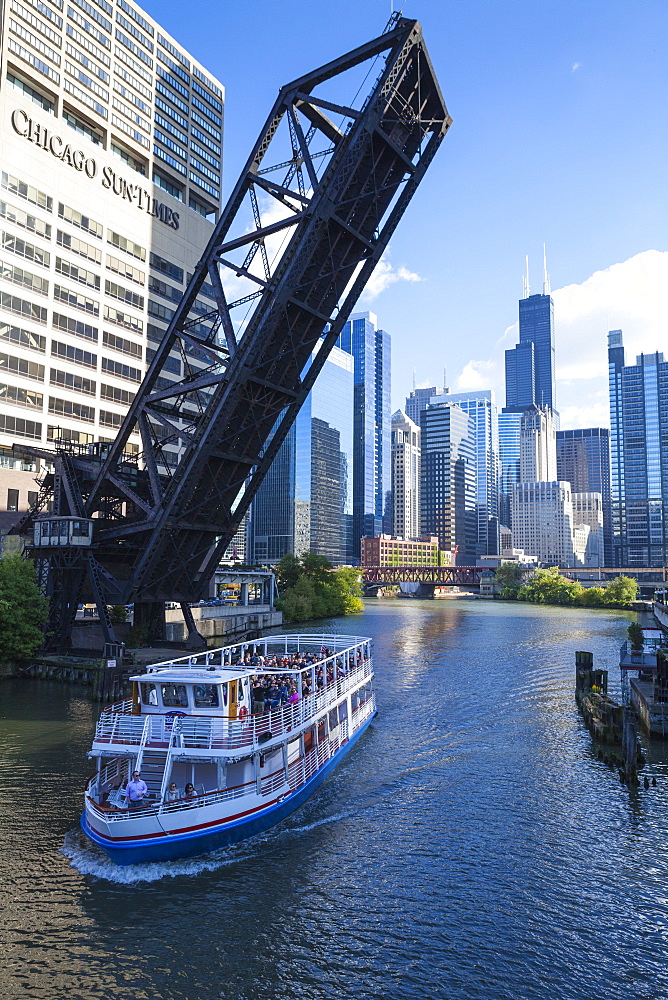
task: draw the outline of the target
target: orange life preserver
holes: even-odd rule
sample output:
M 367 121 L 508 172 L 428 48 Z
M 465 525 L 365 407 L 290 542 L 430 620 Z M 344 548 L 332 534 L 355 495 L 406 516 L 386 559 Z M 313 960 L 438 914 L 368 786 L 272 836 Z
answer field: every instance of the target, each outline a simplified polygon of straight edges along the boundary
M 248 714 L 248 710 L 245 706 L 241 706 L 239 710 L 239 717 L 240 719 L 244 719 L 246 718 Z

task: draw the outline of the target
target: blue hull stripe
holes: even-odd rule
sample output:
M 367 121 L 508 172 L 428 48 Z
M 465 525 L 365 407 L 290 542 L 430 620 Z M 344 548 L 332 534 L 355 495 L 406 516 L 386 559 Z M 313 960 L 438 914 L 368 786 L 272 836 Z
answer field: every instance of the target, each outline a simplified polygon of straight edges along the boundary
M 88 838 L 101 847 L 116 864 L 123 866 L 141 863 L 176 860 L 199 855 L 230 845 L 263 832 L 295 811 L 322 783 L 359 739 L 374 718 L 375 712 L 332 757 L 300 788 L 281 802 L 268 807 L 255 817 L 227 822 L 213 829 L 196 831 L 184 834 L 160 836 L 154 841 L 121 841 L 112 845 L 89 826 L 84 812 L 81 817 L 81 828 Z

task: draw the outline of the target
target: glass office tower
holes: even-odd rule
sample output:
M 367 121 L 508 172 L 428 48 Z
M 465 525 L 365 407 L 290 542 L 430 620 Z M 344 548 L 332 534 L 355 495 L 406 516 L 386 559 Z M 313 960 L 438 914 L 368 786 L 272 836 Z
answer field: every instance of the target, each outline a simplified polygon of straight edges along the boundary
M 584 494 L 599 493 L 602 499 L 604 558 L 604 566 L 613 566 L 613 544 L 610 454 L 610 432 L 606 427 L 557 431 L 557 480 L 570 482 L 573 494 Z
M 431 403 L 436 405 L 443 401 L 454 403 L 470 416 L 475 449 L 476 537 L 475 553 L 477 558 L 487 555 L 499 554 L 499 447 L 498 414 L 494 390 L 475 392 L 441 395 L 433 397 Z
M 509 413 L 505 411 L 498 415 L 499 452 L 500 466 L 500 524 L 508 528 L 512 528 L 512 516 L 511 501 L 514 485 L 520 482 L 520 467 L 521 413 Z
M 324 556 L 336 565 L 350 563 L 352 556 L 353 379 L 353 357 L 335 346 L 326 362 L 314 386 L 277 454 L 253 502 L 249 528 L 249 553 L 254 562 L 275 564 L 288 552 L 299 556 L 308 551 Z
M 456 563 L 460 565 L 475 565 L 477 537 L 476 522 L 476 458 L 473 420 L 455 403 L 440 403 L 426 407 L 421 414 L 421 481 L 420 490 L 421 534 L 438 536 L 441 550 L 456 552 Z
M 609 332 L 609 376 L 611 431 L 611 484 L 613 515 L 613 532 L 614 566 L 619 567 L 659 567 L 665 565 L 668 554 L 668 526 L 665 521 L 668 508 L 668 365 L 662 353 L 640 354 L 633 365 L 626 365 L 621 330 Z
M 371 537 L 392 532 L 391 469 L 391 404 L 390 335 L 378 328 L 376 315 L 370 312 L 355 313 L 344 326 L 338 342 L 343 351 L 352 354 L 354 361 L 354 442 L 353 465 L 353 553 L 356 560 L 360 558 L 360 541 L 362 537 Z
M 420 414 L 429 404 L 433 397 L 439 393 L 437 387 L 414 388 L 406 398 L 405 409 L 406 416 L 419 426 L 420 420 Z
M 514 348 L 506 351 L 506 411 L 520 412 L 536 405 L 554 410 L 556 405 L 555 372 L 554 306 L 550 294 L 535 294 L 519 300 L 519 327 L 520 343 Z

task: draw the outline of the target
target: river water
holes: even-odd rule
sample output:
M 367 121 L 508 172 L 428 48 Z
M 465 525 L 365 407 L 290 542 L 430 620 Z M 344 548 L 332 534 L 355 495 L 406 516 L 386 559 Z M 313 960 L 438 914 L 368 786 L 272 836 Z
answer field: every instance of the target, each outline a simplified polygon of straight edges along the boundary
M 364 615 L 326 622 L 326 630 L 373 636 L 379 716 L 356 749 L 300 811 L 262 837 L 200 860 L 118 870 L 82 838 L 77 829 L 83 780 L 92 768 L 86 759 L 97 711 L 76 689 L 44 682 L 0 683 L 0 886 L 5 914 L 1 931 L 0 995 L 7 1000 L 78 998 L 85 1000 L 253 1000 L 409 998 L 641 1000 L 668 997 L 668 753 L 655 746 L 648 767 L 658 787 L 630 791 L 595 756 L 573 700 L 574 651 L 588 648 L 616 680 L 617 651 L 633 615 L 473 601 L 388 601 L 369 602 Z

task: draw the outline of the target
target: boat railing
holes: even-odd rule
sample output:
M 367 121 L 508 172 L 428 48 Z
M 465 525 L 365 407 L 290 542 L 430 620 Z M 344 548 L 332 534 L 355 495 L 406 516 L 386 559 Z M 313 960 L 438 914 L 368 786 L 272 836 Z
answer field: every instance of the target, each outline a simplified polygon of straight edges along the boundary
M 200 793 L 194 798 L 158 802 L 130 812 L 126 809 L 114 809 L 102 808 L 91 798 L 91 789 L 88 790 L 88 807 L 106 822 L 144 818 L 220 803 L 253 794 L 257 789 L 256 781 L 252 780 L 237 786 Z M 287 783 L 293 792 L 313 777 L 318 771 L 349 738 L 349 722 L 345 718 L 328 737 L 305 754 L 288 765 L 287 774 Z M 281 789 L 286 783 L 286 772 L 283 768 L 262 779 L 260 789 L 262 795 L 267 796 Z M 373 709 L 373 698 L 360 705 L 359 710 L 370 714 Z
M 102 710 L 102 715 L 109 713 L 114 714 L 122 713 L 123 714 L 132 714 L 133 702 L 131 698 L 127 698 L 106 706 Z
M 265 744 L 279 739 L 300 728 L 338 703 L 349 690 L 356 688 L 373 674 L 371 661 L 366 659 L 362 665 L 315 694 L 310 695 L 294 705 L 285 705 L 262 715 L 247 716 L 242 720 L 233 720 L 198 717 L 180 717 L 174 723 L 175 740 L 173 752 L 176 757 L 180 751 L 195 750 L 212 755 L 222 750 L 237 750 Z
M 276 636 L 269 636 L 262 639 L 251 640 L 164 661 L 150 665 L 150 670 L 157 671 L 164 669 L 194 669 L 199 670 L 217 666 L 224 667 L 232 667 L 242 661 L 246 655 L 284 655 L 308 652 L 321 655 L 318 664 L 332 657 L 360 651 L 366 656 L 370 655 L 370 638 L 333 634 L 304 634 L 296 633 Z
M 148 716 L 131 715 L 124 712 L 116 713 L 103 713 L 98 721 L 93 745 L 101 743 L 109 745 L 127 744 L 138 747 L 142 741 Z
M 294 705 L 284 705 L 261 715 L 250 715 L 242 719 L 196 716 L 135 715 L 124 712 L 105 712 L 99 718 L 93 743 L 94 749 L 107 748 L 118 751 L 119 747 L 131 747 L 141 754 L 142 747 L 158 744 L 169 745 L 170 755 L 182 756 L 184 751 L 193 750 L 202 755 L 214 756 L 222 751 L 247 749 L 277 740 L 305 725 L 338 703 L 348 692 L 357 688 L 373 675 L 372 662 L 368 657 L 359 665 L 315 693 L 309 695 Z
M 87 787 L 88 793 L 93 796 L 99 794 L 108 783 L 120 778 L 122 780 L 128 778 L 128 764 L 125 758 L 116 757 L 92 776 Z
M 101 809 L 95 801 L 89 795 L 88 804 L 90 809 L 107 822 L 149 817 L 164 813 L 172 813 L 240 798 L 252 793 L 257 789 L 256 780 L 251 781 L 231 788 L 200 793 L 194 798 L 183 798 L 168 802 L 160 802 L 131 811 L 124 809 Z M 279 784 L 283 784 L 283 772 L 280 771 L 281 780 Z M 263 781 L 263 794 L 266 786 Z M 272 774 L 271 779 L 276 777 Z

